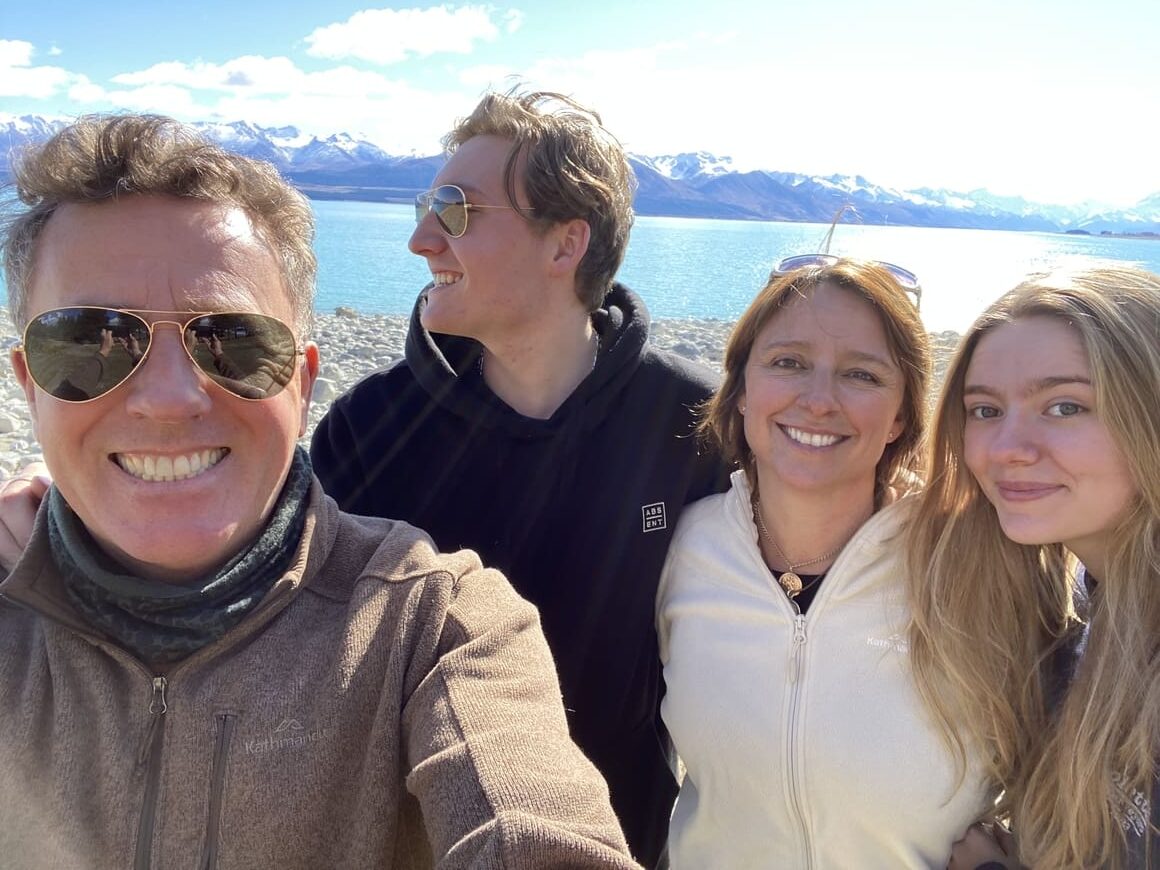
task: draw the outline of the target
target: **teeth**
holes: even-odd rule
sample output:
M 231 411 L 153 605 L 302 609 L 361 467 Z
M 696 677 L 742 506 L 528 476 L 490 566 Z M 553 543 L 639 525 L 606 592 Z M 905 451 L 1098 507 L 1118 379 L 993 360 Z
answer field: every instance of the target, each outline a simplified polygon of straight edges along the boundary
M 444 286 L 458 282 L 462 278 L 460 274 L 452 272 L 436 272 L 432 274 L 435 286 Z
M 783 431 L 793 440 L 804 445 L 814 447 L 827 447 L 837 443 L 842 440 L 841 436 L 810 433 L 788 426 L 784 426 Z
M 130 475 L 141 480 L 153 482 L 168 482 L 195 477 L 217 464 L 229 452 L 223 448 L 213 448 L 174 457 L 121 453 L 113 455 L 117 464 Z

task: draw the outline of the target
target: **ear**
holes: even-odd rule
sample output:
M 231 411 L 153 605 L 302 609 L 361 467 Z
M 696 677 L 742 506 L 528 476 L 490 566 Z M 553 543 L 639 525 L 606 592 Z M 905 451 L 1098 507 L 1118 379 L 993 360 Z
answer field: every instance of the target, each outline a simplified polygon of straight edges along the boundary
M 26 360 L 24 354 L 21 350 L 13 348 L 10 354 L 10 361 L 17 381 L 24 392 L 28 405 L 34 436 L 39 443 L 37 401 L 37 393 L 35 385 L 28 372 Z
M 549 232 L 551 263 L 550 270 L 554 276 L 574 275 L 585 255 L 590 241 L 591 228 L 587 222 L 579 217 L 555 225 Z
M 887 439 L 887 444 L 892 443 L 898 439 L 905 430 L 905 426 L 900 412 L 889 432 Z
M 308 417 L 313 388 L 318 376 L 320 358 L 318 346 L 312 341 L 306 343 L 299 373 L 300 377 L 300 390 L 301 412 L 299 438 L 306 434 L 308 424 Z

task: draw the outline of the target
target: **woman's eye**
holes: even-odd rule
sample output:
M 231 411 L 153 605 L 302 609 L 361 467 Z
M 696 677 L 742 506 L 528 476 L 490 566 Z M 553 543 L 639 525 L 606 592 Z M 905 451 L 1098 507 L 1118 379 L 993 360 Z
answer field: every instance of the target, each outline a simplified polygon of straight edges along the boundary
M 783 358 L 776 358 L 770 362 L 770 367 L 777 368 L 795 369 L 801 367 L 801 363 L 797 360 L 793 358 Z
M 864 370 L 853 370 L 848 373 L 848 376 L 854 379 L 864 381 L 868 383 L 875 384 L 879 383 L 880 379 L 874 373 Z
M 1070 401 L 1061 401 L 1053 404 L 1048 407 L 1047 412 L 1049 416 L 1068 417 L 1084 413 L 1087 409 L 1078 403 Z
M 1000 416 L 1000 411 L 996 407 L 985 405 L 978 405 L 967 408 L 968 416 L 973 419 L 992 419 Z

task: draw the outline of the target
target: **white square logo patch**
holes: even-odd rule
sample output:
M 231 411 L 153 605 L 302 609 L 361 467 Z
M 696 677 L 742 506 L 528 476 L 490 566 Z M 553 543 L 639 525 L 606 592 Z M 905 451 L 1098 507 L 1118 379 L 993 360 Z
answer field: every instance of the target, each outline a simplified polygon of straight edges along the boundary
M 646 533 L 659 530 L 663 530 L 667 528 L 665 505 L 663 501 L 642 506 L 642 515 L 643 527 L 642 531 Z

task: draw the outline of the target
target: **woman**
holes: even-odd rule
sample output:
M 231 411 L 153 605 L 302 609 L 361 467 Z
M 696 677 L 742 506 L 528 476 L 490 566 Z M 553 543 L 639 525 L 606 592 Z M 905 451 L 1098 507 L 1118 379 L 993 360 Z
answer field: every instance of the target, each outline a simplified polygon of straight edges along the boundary
M 724 383 L 708 408 L 702 428 L 739 467 L 730 490 L 689 507 L 673 539 L 658 601 L 658 624 L 667 690 L 661 713 L 687 770 L 672 821 L 669 849 L 676 867 L 943 867 L 953 841 L 985 805 L 982 789 L 954 760 L 926 713 L 910 677 L 905 636 L 908 614 L 898 538 L 909 504 L 892 504 L 913 485 L 923 438 L 930 346 L 916 308 L 888 266 L 822 257 L 818 262 L 772 278 L 737 323 L 726 349 Z
M 1149 843 L 1160 710 L 1160 420 L 1156 392 L 1160 363 L 1160 276 L 1119 266 L 1032 277 L 992 305 L 972 326 L 950 368 L 937 415 L 931 484 L 921 501 L 910 539 L 912 564 L 929 567 L 912 575 L 916 612 L 909 642 L 919 682 L 958 747 L 984 746 L 989 775 L 1004 786 L 1023 861 L 1037 867 L 1146 866 L 1149 849 L 1160 860 L 1160 847 Z M 976 830 L 956 850 L 954 867 L 973 867 L 987 859 L 1017 867 L 1014 854 L 970 852 L 986 839 Z M 1076 630 L 1073 590 L 1087 625 Z M 1083 583 L 1075 585 L 1074 559 L 1084 565 Z

